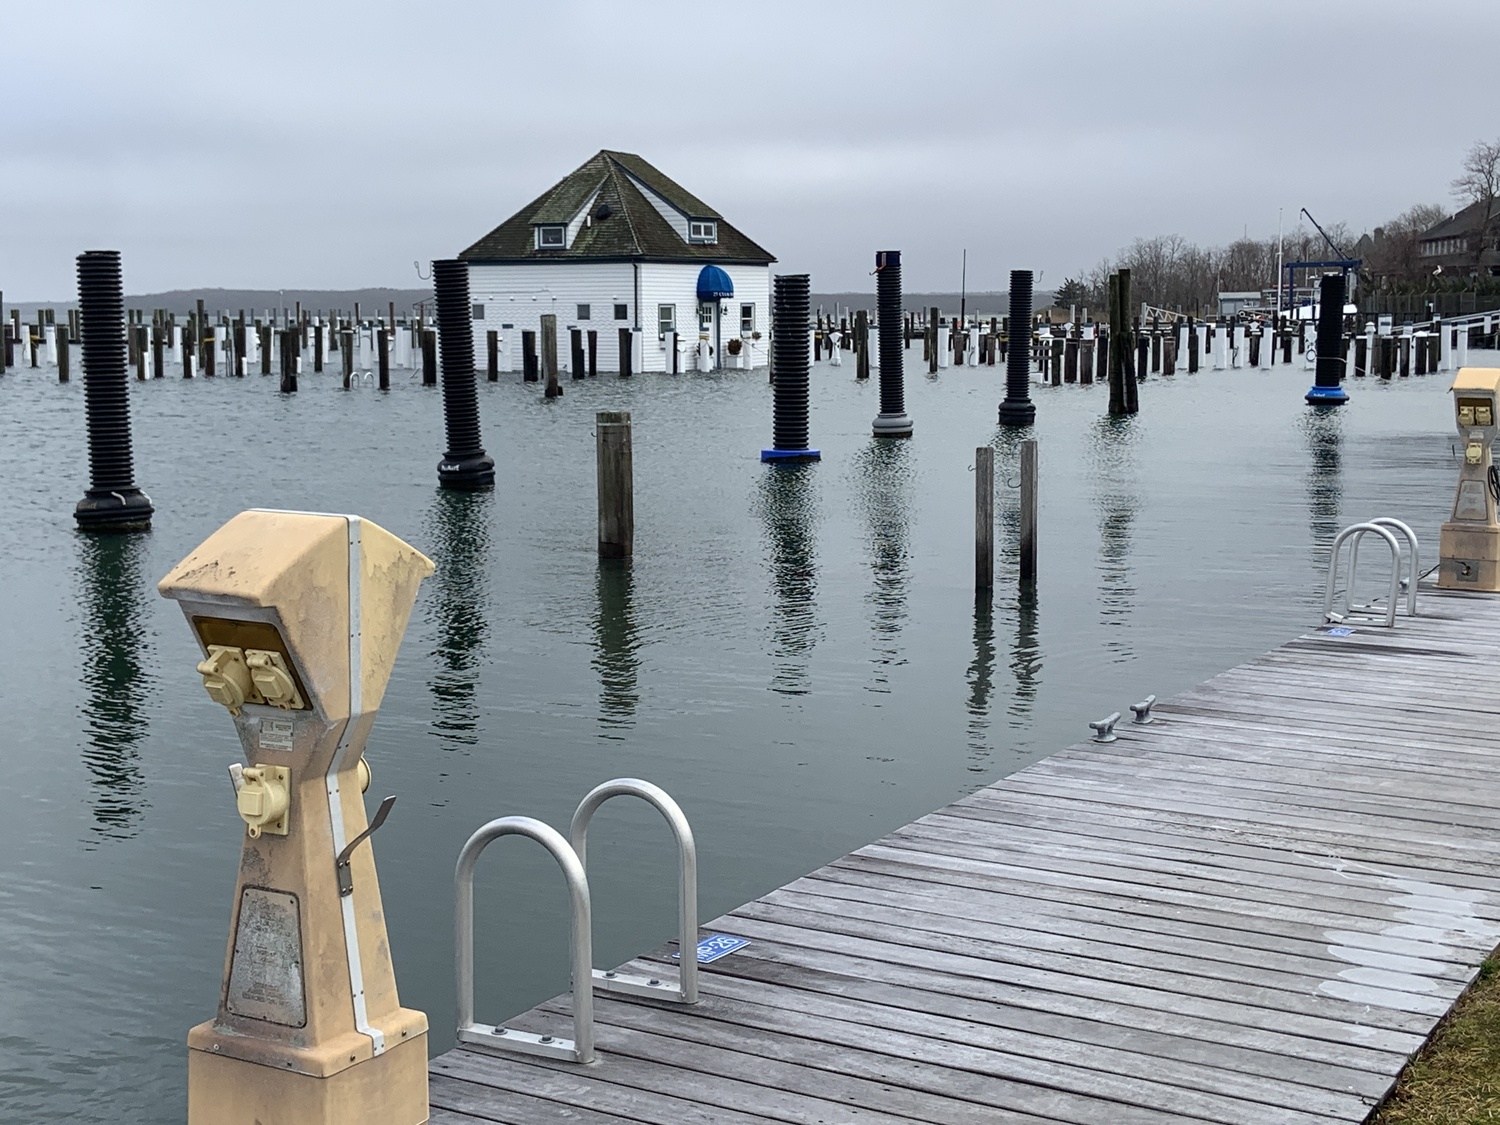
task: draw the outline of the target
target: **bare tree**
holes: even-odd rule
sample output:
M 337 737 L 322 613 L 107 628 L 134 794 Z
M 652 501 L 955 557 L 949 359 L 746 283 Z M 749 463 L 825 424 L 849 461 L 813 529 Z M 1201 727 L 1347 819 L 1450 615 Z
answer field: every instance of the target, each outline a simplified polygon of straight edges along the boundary
M 1492 233 L 1497 216 L 1497 196 L 1500 192 L 1500 140 L 1492 142 L 1477 141 L 1464 159 L 1461 173 L 1451 184 L 1453 196 L 1469 205 L 1477 205 L 1479 209 L 1480 223 L 1474 243 L 1475 267 L 1480 265 L 1482 256 L 1494 241 Z
M 1419 239 L 1422 234 L 1448 217 L 1447 209 L 1437 204 L 1418 204 L 1376 228 L 1365 258 L 1364 272 L 1379 281 L 1413 282 L 1426 272 L 1419 259 Z

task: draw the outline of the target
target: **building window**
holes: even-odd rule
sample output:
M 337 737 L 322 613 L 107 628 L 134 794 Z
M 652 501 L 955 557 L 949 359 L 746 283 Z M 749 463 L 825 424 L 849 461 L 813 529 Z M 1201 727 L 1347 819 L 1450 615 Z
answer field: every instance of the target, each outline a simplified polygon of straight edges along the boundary
M 658 330 L 659 336 L 664 336 L 668 333 L 675 332 L 675 305 L 667 304 L 658 305 Z
M 700 302 L 698 311 L 699 327 L 700 333 L 706 333 L 712 330 L 714 305 L 708 302 Z
M 629 320 L 627 304 L 618 303 L 614 305 L 614 319 L 618 321 Z
M 689 242 L 712 243 L 717 242 L 717 225 L 715 221 L 703 221 L 695 220 L 689 222 Z
M 577 307 L 577 319 L 580 321 L 587 321 L 591 319 L 590 314 L 591 309 L 589 304 L 579 304 Z
M 755 305 L 751 303 L 741 303 L 740 308 L 740 332 L 747 335 L 755 330 Z
M 472 305 L 472 319 L 477 320 L 483 320 L 485 316 L 485 305 L 478 303 Z
M 566 234 L 564 225 L 542 225 L 537 227 L 536 244 L 538 249 L 565 248 L 566 242 Z

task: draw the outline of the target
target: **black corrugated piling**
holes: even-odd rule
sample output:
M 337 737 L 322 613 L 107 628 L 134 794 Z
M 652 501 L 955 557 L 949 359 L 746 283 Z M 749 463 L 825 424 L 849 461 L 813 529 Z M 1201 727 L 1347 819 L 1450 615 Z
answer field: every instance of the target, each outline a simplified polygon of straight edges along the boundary
M 999 407 L 999 424 L 1019 427 L 1033 425 L 1035 418 L 1035 407 L 1029 398 L 1033 285 L 1033 276 L 1030 270 L 1012 270 L 1010 274 L 1010 307 L 1007 354 L 1006 396 Z
M 82 357 L 91 485 L 74 510 L 79 529 L 94 531 L 131 531 L 148 529 L 154 509 L 148 496 L 134 484 L 132 444 L 129 412 L 125 324 L 120 256 L 117 251 L 88 251 L 77 258 L 79 300 L 82 322 Z
M 433 261 L 433 272 L 439 330 L 442 342 L 441 367 L 447 451 L 438 466 L 440 487 L 468 491 L 492 489 L 494 485 L 494 462 L 482 448 L 478 409 L 472 331 L 472 315 L 467 264 L 461 259 Z
M 820 451 L 809 448 L 810 280 L 808 275 L 777 275 L 773 280 L 772 303 L 772 355 L 774 416 L 773 421 L 773 449 L 762 450 L 761 459 L 767 462 L 801 462 L 821 460 Z
M 1305 395 L 1305 401 L 1311 405 L 1330 406 L 1342 405 L 1348 401 L 1348 396 L 1341 386 L 1344 365 L 1343 314 L 1345 299 L 1345 279 L 1342 273 L 1329 273 L 1320 278 L 1319 309 L 1316 342 L 1315 384 Z
M 902 285 L 900 251 L 876 252 L 877 300 L 881 412 L 871 424 L 875 437 L 911 437 L 914 425 L 904 410 L 904 353 L 901 342 Z

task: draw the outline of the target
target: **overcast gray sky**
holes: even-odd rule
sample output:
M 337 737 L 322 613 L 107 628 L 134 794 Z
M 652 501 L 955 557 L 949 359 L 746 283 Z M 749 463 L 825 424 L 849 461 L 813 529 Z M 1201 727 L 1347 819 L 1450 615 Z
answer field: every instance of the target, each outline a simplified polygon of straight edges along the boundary
M 909 290 L 956 288 L 965 246 L 970 290 L 1004 288 L 1009 268 L 1034 268 L 1049 287 L 1140 236 L 1174 232 L 1207 244 L 1276 231 L 1278 207 L 1366 229 L 1417 202 L 1449 203 L 1448 184 L 1473 141 L 1500 136 L 1500 0 L 1309 0 L 984 3 L 664 3 L 578 0 L 276 3 L 51 0 L 6 5 L 0 24 L 0 287 L 13 299 L 67 298 L 75 289 L 73 257 L 84 248 L 120 248 L 128 288 L 417 286 L 412 260 L 452 256 L 602 147 L 639 152 L 777 255 L 785 272 L 810 272 L 817 291 L 867 288 L 875 249 L 903 249 Z

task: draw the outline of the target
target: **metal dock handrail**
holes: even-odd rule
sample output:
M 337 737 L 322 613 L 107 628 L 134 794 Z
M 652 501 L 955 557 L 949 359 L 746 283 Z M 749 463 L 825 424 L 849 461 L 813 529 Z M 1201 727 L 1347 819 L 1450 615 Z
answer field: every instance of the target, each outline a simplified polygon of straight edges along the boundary
M 639 797 L 654 806 L 663 816 L 675 837 L 679 854 L 679 877 L 678 898 L 680 961 L 679 982 L 676 987 L 656 977 L 590 968 L 593 984 L 607 991 L 641 995 L 693 1005 L 698 999 L 697 931 L 697 868 L 696 847 L 691 827 L 680 807 L 663 789 L 649 782 L 633 778 L 618 778 L 601 784 L 587 794 L 574 813 L 569 830 L 572 849 L 585 872 L 587 861 L 587 830 L 594 813 L 610 798 L 625 795 Z
M 513 1051 L 587 1064 L 594 1061 L 592 989 L 589 984 L 592 970 L 591 904 L 586 874 L 580 857 L 556 829 L 530 817 L 508 816 L 487 822 L 470 837 L 461 851 L 455 870 L 455 952 L 457 1015 L 457 1041 L 468 1045 Z M 490 843 L 504 835 L 521 835 L 541 843 L 553 856 L 567 880 L 571 898 L 570 942 L 574 1038 L 570 1040 L 547 1035 L 536 1035 L 504 1027 L 474 1022 L 473 873 L 479 856 Z
M 1417 592 L 1418 580 L 1421 574 L 1419 542 L 1412 528 L 1402 521 L 1389 517 L 1378 517 L 1367 522 L 1377 525 L 1395 529 L 1401 533 L 1407 541 L 1411 549 L 1410 577 L 1407 581 L 1408 593 L 1407 616 L 1416 616 Z
M 1376 534 L 1386 542 L 1390 550 L 1392 571 L 1389 597 L 1385 612 L 1385 627 L 1394 627 L 1401 574 L 1401 548 L 1394 534 L 1385 526 L 1372 521 L 1352 525 L 1344 529 L 1336 536 L 1331 547 L 1329 569 L 1326 585 L 1323 611 L 1325 620 L 1331 622 L 1343 621 L 1352 611 L 1351 603 L 1357 568 L 1359 543 L 1366 534 Z M 1351 539 L 1349 576 L 1345 592 L 1343 613 L 1334 612 L 1333 605 L 1342 545 Z M 1413 570 L 1411 605 L 1414 613 L 1416 571 Z

